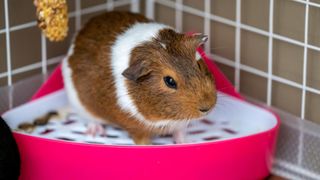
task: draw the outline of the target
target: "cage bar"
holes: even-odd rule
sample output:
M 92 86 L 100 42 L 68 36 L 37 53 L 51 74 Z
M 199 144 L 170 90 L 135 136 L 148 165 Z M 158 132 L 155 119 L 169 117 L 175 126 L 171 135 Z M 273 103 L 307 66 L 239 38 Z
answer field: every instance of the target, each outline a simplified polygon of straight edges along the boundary
M 131 0 L 131 7 L 130 7 L 132 12 L 136 12 L 136 13 L 140 12 L 140 5 L 139 7 L 140 3 L 140 0 Z
M 109 11 L 113 10 L 114 6 L 114 1 L 112 0 L 107 0 L 106 3 L 106 10 Z
M 183 0 L 176 0 L 175 7 L 175 26 L 177 27 L 175 27 L 178 31 L 182 31 L 182 27 L 183 15 Z
M 316 7 L 320 8 L 320 4 L 314 2 L 310 2 L 309 0 L 308 1 L 304 0 L 292 0 L 292 1 L 304 4 L 308 4 L 310 6 Z
M 42 32 L 41 34 L 41 56 L 42 70 L 42 74 L 45 75 L 47 74 L 47 54 L 46 39 L 45 35 Z
M 304 37 L 304 41 L 305 47 L 304 45 L 303 64 L 303 75 L 302 90 L 301 109 L 301 114 L 300 116 L 303 121 L 305 117 L 305 112 L 306 94 L 306 85 L 307 69 L 308 51 L 307 47 L 308 41 L 308 35 L 309 17 L 309 4 L 307 3 L 305 5 L 305 14 Z M 304 143 L 303 145 L 304 134 L 301 130 L 299 136 L 298 159 L 298 165 L 301 166 L 303 158 L 303 151 Z M 308 0 L 305 1 L 308 2 L 310 1 Z
M 267 91 L 267 105 L 271 106 L 272 102 L 272 83 L 273 65 L 273 28 L 274 4 L 274 0 L 269 0 L 269 29 L 268 46 L 268 74 Z
M 42 62 L 37 62 L 39 63 L 35 63 L 31 64 L 12 70 L 12 75 L 14 75 L 30 71 L 41 68 L 42 66 Z M 63 59 L 64 55 L 59 56 L 54 58 L 52 58 L 47 61 L 47 65 L 51 65 L 59 63 Z M 0 78 L 8 77 L 7 72 L 6 72 L 0 74 Z
M 11 32 L 24 29 L 36 26 L 37 25 L 36 21 L 31 21 L 33 22 L 30 22 L 14 26 L 10 27 L 9 30 Z M 2 29 L 1 31 L 0 29 L 0 34 L 5 33 L 6 33 L 6 29 Z
M 236 0 L 236 22 L 235 39 L 235 83 L 235 87 L 238 92 L 240 89 L 240 63 L 241 65 L 240 59 L 241 51 L 240 47 L 241 39 L 241 25 L 240 27 L 241 21 L 241 0 Z
M 154 12 L 155 6 L 154 8 L 155 4 L 155 1 L 153 0 L 147 0 L 146 3 L 146 16 L 151 19 L 154 19 L 155 14 L 154 16 Z
M 8 0 L 4 0 L 5 16 L 5 25 L 6 43 L 6 49 L 7 67 L 7 82 L 8 86 L 11 86 L 12 84 L 12 75 L 11 58 L 11 53 L 10 36 L 10 32 L 9 17 L 9 13 Z
M 76 0 L 75 3 L 75 26 L 76 32 L 80 30 L 81 26 L 81 14 L 82 16 L 81 9 L 81 0 Z
M 275 163 L 281 166 L 291 170 L 295 172 L 298 172 L 307 176 L 311 178 L 318 179 L 320 176 L 320 174 L 315 173 L 300 167 L 296 165 L 291 164 L 283 160 L 281 160 L 277 159 L 276 161 L 275 159 Z M 278 174 L 286 176 L 287 178 L 294 179 L 299 179 L 302 177 L 298 177 L 293 174 L 289 173 L 284 172 L 286 171 L 281 171 L 274 169 L 272 171 Z
M 209 37 L 206 43 L 205 44 L 205 48 L 206 52 L 210 52 L 211 40 L 210 41 L 211 37 L 211 31 L 210 33 L 211 25 L 210 15 L 211 11 L 211 1 L 209 0 L 205 0 L 204 3 L 204 9 L 205 13 L 204 22 L 204 34 L 209 36 L 207 37 Z
M 304 36 L 304 46 L 303 63 L 303 75 L 302 92 L 302 98 L 301 103 L 302 101 L 301 108 L 301 119 L 304 119 L 305 117 L 305 110 L 306 92 L 306 88 L 307 76 L 307 72 L 308 54 L 308 47 L 307 49 L 308 41 L 309 17 L 309 4 L 307 3 L 305 5 L 305 24 L 304 31 L 305 29 Z M 305 1 L 308 2 L 310 1 L 308 0 Z

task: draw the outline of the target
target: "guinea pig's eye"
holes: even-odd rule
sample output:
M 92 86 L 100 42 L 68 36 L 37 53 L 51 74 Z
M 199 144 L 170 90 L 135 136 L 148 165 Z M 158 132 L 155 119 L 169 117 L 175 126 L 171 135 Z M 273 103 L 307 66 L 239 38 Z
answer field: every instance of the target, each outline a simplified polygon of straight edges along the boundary
M 175 89 L 177 89 L 177 85 L 175 81 L 172 77 L 168 76 L 165 76 L 164 79 L 165 84 L 170 88 Z

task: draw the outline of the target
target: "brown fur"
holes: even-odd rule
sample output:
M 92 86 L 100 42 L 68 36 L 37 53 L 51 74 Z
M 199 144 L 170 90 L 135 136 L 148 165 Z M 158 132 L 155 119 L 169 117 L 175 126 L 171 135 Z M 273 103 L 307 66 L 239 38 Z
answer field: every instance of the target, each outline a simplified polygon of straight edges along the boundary
M 198 118 L 203 115 L 198 110 L 203 106 L 212 108 L 216 100 L 215 89 L 211 75 L 202 61 L 196 61 L 195 58 L 196 47 L 200 44 L 196 38 L 177 33 L 170 29 L 166 29 L 161 31 L 156 39 L 145 43 L 133 49 L 130 64 L 132 68 L 123 73 L 125 77 L 128 77 L 127 82 L 128 90 L 139 111 L 150 121 L 155 121 L 165 119 L 170 119 L 174 120 Z M 129 27 L 136 22 L 148 22 L 150 21 L 141 15 L 123 12 L 112 12 L 103 14 L 92 19 L 87 24 L 80 32 L 76 39 L 74 51 L 73 55 L 69 59 L 69 65 L 73 72 L 72 79 L 79 96 L 81 102 L 92 115 L 116 124 L 127 130 L 133 138 L 136 144 L 149 144 L 151 135 L 164 133 L 164 129 L 150 129 L 137 121 L 127 113 L 120 110 L 117 104 L 114 84 L 110 64 L 110 57 L 111 47 L 117 36 L 123 32 Z M 175 79 L 178 85 L 177 90 L 168 88 L 163 81 L 163 77 L 169 75 Z M 166 49 L 162 47 L 160 42 L 166 45 Z
M 146 76 L 143 81 L 137 83 L 133 81 L 128 81 L 128 88 L 132 95 L 133 99 L 139 110 L 145 117 L 151 121 L 155 121 L 163 119 L 170 119 L 175 120 L 199 118 L 202 114 L 199 110 L 200 108 L 207 107 L 211 108 L 215 103 L 216 99 L 214 89 L 215 89 L 212 77 L 203 61 L 201 60 L 197 62 L 195 59 L 195 53 L 198 46 L 199 42 L 191 36 L 177 33 L 172 30 L 167 29 L 161 31 L 159 37 L 152 42 L 147 43 L 135 48 L 132 52 L 131 65 L 136 61 L 149 62 L 147 68 L 150 72 L 147 78 Z M 168 75 L 174 78 L 178 85 L 178 89 L 174 90 L 167 87 L 163 81 L 163 77 Z M 159 42 L 164 43 L 166 48 L 162 47 Z

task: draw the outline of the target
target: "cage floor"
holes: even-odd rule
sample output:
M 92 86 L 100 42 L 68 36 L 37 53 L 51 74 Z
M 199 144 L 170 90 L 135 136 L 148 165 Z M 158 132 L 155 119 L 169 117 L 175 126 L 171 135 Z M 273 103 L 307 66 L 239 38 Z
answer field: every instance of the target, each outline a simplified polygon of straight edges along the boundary
M 190 123 L 187 129 L 186 139 L 187 143 L 198 143 L 210 141 L 216 141 L 223 140 L 245 136 L 261 132 L 270 129 L 276 125 L 276 118 L 270 113 L 262 109 L 224 94 L 219 93 L 217 107 L 205 118 L 199 121 L 194 121 Z M 47 124 L 35 127 L 33 131 L 29 135 L 52 139 L 84 143 L 102 144 L 123 145 L 132 145 L 134 144 L 127 132 L 118 127 L 103 124 L 106 133 L 102 135 L 98 135 L 94 136 L 86 134 L 87 126 L 87 121 L 83 120 L 81 117 L 74 113 L 69 112 L 66 116 L 53 116 Z M 69 105 L 68 104 L 65 92 L 61 90 L 45 97 L 21 106 L 7 112 L 3 116 L 12 129 L 16 130 L 19 124 L 27 122 L 31 123 L 40 116 L 52 111 L 58 111 Z M 163 145 L 174 144 L 173 139 L 170 135 L 155 137 L 151 144 L 158 145 Z M 20 133 L 27 133 L 25 132 L 17 131 Z

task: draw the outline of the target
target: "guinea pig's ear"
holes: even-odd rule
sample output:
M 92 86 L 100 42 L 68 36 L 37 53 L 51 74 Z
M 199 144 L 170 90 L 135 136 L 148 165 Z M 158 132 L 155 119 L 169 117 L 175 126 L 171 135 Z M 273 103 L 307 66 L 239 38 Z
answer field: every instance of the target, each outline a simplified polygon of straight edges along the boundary
M 195 38 L 197 45 L 198 46 L 202 45 L 208 40 L 208 36 L 200 33 L 196 33 L 192 35 L 193 37 L 194 38 Z
M 122 75 L 128 79 L 133 81 L 138 82 L 138 80 L 147 75 L 151 72 L 151 69 L 148 68 L 148 64 L 145 62 L 141 60 L 138 60 L 133 63 L 124 71 L 123 71 Z
M 211 73 L 208 68 L 204 60 L 202 58 L 198 60 L 197 63 L 200 70 L 202 72 L 206 75 L 211 75 Z

